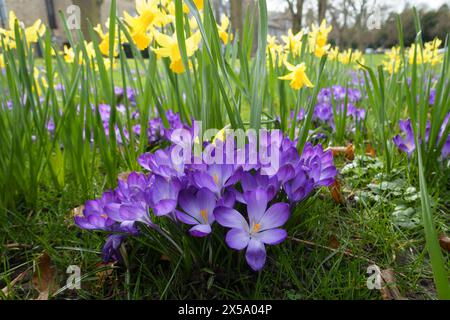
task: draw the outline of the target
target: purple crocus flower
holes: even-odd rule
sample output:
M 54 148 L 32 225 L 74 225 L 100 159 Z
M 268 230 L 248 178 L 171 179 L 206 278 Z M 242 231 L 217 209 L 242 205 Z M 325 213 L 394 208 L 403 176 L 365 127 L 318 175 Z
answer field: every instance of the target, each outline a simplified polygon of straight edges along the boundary
M 350 88 L 348 90 L 348 97 L 349 101 L 350 101 L 354 103 L 358 102 L 361 98 L 361 93 L 358 89 Z
M 155 176 L 151 187 L 149 193 L 149 202 L 150 206 L 153 210 L 156 216 L 162 216 L 170 214 L 174 212 L 176 208 L 178 200 L 178 195 L 181 188 L 181 182 L 177 178 L 173 178 L 168 180 L 160 176 Z
M 302 169 L 298 169 L 294 178 L 288 181 L 283 184 L 283 188 L 291 204 L 299 202 L 305 199 L 310 193 L 314 187 L 314 179 L 309 177 L 308 173 Z
M 442 149 L 441 154 L 443 158 L 447 158 L 450 154 L 450 136 L 449 134 L 444 144 Z
M 54 133 L 55 129 L 55 124 L 53 120 L 54 119 L 49 119 L 48 123 L 47 121 L 47 126 L 46 126 L 48 131 L 51 133 Z
M 106 122 L 109 121 L 110 117 L 111 110 L 111 106 L 106 104 L 100 104 L 98 107 L 98 108 L 102 121 Z
M 327 122 L 333 119 L 333 109 L 331 105 L 332 104 L 324 103 L 320 103 L 318 104 L 317 104 L 314 110 L 313 118 L 323 122 Z
M 330 88 L 322 88 L 318 94 L 317 99 L 318 102 L 321 103 L 330 103 L 332 99 L 331 96 L 332 93 Z
M 111 203 L 117 202 L 114 193 L 110 191 L 104 193 L 100 199 L 86 201 L 82 216 L 75 216 L 74 219 L 76 225 L 82 229 L 91 230 L 109 230 L 116 222 L 108 217 L 106 213 L 105 206 Z
M 253 174 L 249 172 L 243 172 L 239 180 L 240 181 L 243 192 L 241 193 L 234 189 L 234 193 L 236 197 L 236 200 L 242 203 L 246 203 L 244 195 L 246 193 L 257 190 L 259 188 L 264 188 L 267 193 L 268 201 L 270 201 L 276 196 L 280 189 L 280 183 L 276 175 L 271 177 L 267 175 L 263 175 L 258 171 Z
M 102 251 L 103 261 L 106 263 L 110 261 L 120 261 L 122 260 L 122 256 L 120 252 L 120 247 L 125 237 L 124 235 L 114 234 L 108 236 L 107 240 L 104 245 Z
M 192 176 L 192 180 L 198 188 L 206 188 L 215 193 L 219 198 L 225 188 L 234 185 L 238 181 L 240 172 L 234 169 L 234 165 L 228 164 L 212 164 L 205 166 L 204 170 L 197 170 L 193 172 Z
M 403 138 L 401 135 L 396 135 L 393 139 L 393 141 L 401 151 L 407 153 L 409 158 L 411 156 L 415 149 L 414 133 L 412 127 L 410 118 L 405 120 L 400 120 L 399 123 L 400 130 L 401 130 L 404 136 Z
M 147 193 L 151 185 L 152 178 L 140 173 L 133 172 L 130 173 L 125 181 L 121 179 L 118 180 L 118 186 L 115 191 L 115 196 L 119 202 L 123 202 L 146 201 Z
M 332 88 L 333 94 L 335 100 L 344 100 L 346 95 L 346 88 L 342 86 L 338 85 L 334 85 Z
M 172 147 L 162 150 L 158 150 L 154 153 L 145 153 L 141 155 L 138 159 L 138 163 L 145 169 L 150 171 L 153 173 L 161 176 L 168 179 L 172 177 L 180 177 L 184 176 L 184 163 L 177 163 L 172 160 Z
M 231 228 L 227 233 L 225 241 L 230 248 L 237 250 L 242 250 L 246 248 L 246 260 L 249 266 L 255 271 L 261 270 L 265 266 L 266 254 L 265 244 L 272 245 L 278 244 L 285 240 L 287 236 L 287 232 L 279 227 L 285 224 L 289 217 L 289 205 L 285 203 L 277 203 L 267 209 L 268 200 L 266 191 L 260 188 L 245 195 L 247 204 L 248 221 L 237 211 L 233 209 L 225 207 L 218 207 L 214 212 L 217 222 L 224 227 Z
M 112 203 L 105 206 L 106 212 L 109 218 L 119 223 L 120 225 L 120 229 L 125 232 L 136 234 L 138 231 L 136 227 L 136 222 L 140 222 L 145 224 L 152 228 L 158 229 L 157 227 L 151 220 L 149 214 L 149 207 L 145 202 L 135 201 L 136 202 L 122 203 Z
M 430 91 L 429 102 L 430 105 L 434 105 L 435 104 L 436 96 L 436 91 L 435 89 L 431 89 Z
M 191 189 L 187 189 L 180 192 L 179 199 L 179 205 L 183 211 L 176 210 L 176 215 L 177 219 L 186 224 L 194 226 L 189 231 L 192 236 L 199 237 L 204 237 L 211 233 L 211 225 L 215 222 L 214 211 L 216 204 L 216 195 L 205 187 L 196 192 Z
M 149 142 L 152 143 L 158 142 L 163 136 L 164 132 L 163 128 L 164 128 L 162 120 L 159 118 L 154 118 L 149 121 L 147 133 Z
M 307 143 L 304 147 L 300 162 L 302 166 L 308 168 L 308 176 L 314 180 L 314 187 L 327 186 L 332 185 L 335 179 L 337 172 L 336 168 L 333 162 L 333 156 L 331 150 L 324 152 L 321 145 L 312 146 L 312 143 Z

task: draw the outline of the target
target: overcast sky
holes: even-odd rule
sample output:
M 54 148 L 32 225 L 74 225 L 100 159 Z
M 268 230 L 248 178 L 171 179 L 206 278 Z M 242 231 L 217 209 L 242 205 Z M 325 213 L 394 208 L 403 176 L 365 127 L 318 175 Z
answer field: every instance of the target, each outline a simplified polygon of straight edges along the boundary
M 402 10 L 407 2 L 413 5 L 419 6 L 424 5 L 434 9 L 438 8 L 445 3 L 449 3 L 449 0 L 394 0 L 396 1 L 386 0 L 376 0 L 377 3 L 389 3 L 392 5 L 393 1 L 396 5 L 394 8 L 397 10 Z M 286 0 L 267 0 L 269 10 L 279 11 L 283 11 L 286 7 Z

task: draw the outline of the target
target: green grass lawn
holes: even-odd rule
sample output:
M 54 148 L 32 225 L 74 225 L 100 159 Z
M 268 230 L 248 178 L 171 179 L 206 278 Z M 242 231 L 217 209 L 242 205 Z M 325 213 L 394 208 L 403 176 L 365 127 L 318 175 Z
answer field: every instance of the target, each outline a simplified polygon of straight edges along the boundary
M 241 263 L 243 253 L 234 253 L 232 261 L 223 260 L 237 270 L 232 274 L 225 274 L 226 265 L 194 266 L 190 275 L 177 271 L 177 261 L 170 261 L 141 244 L 139 240 L 129 241 L 127 245 L 127 263 L 102 265 L 100 252 L 105 238 L 101 233 L 82 232 L 74 225 L 71 210 L 83 203 L 80 191 L 68 188 L 59 193 L 49 187 L 42 190 L 37 211 L 31 211 L 21 207 L 17 212 L 10 212 L 10 221 L 1 223 L 0 241 L 5 245 L 0 248 L 1 262 L 0 285 L 4 286 L 25 270 L 31 270 L 34 260 L 44 251 L 49 254 L 57 276 L 58 287 L 63 288 L 68 275 L 65 271 L 69 265 L 80 265 L 83 277 L 81 290 L 61 290 L 54 298 L 115 299 L 214 299 L 382 299 L 380 291 L 367 289 L 367 268 L 374 263 L 383 270 L 394 269 L 396 284 L 402 297 L 414 299 L 421 298 L 436 298 L 431 269 L 424 248 L 425 243 L 421 223 L 413 224 L 419 202 L 413 191 L 407 199 L 403 192 L 412 182 L 408 176 L 406 163 L 396 163 L 396 169 L 390 177 L 380 177 L 378 160 L 358 156 L 352 163 L 342 158 L 337 159 L 338 167 L 345 170 L 340 176 L 345 204 L 336 204 L 327 188 L 320 190 L 298 208 L 289 222 L 290 238 L 281 245 L 269 249 L 267 266 L 261 273 L 253 273 Z M 445 199 L 449 199 L 449 190 L 432 190 L 438 225 L 444 232 L 448 225 L 448 217 L 445 213 Z M 8 298 L 25 299 L 35 297 L 36 292 L 23 281 L 15 285 Z M 403 220 L 392 214 L 400 203 L 412 208 L 413 214 Z M 97 184 L 99 194 L 103 190 L 104 178 L 99 173 Z M 382 180 L 393 182 L 391 187 L 376 187 Z M 412 225 L 404 227 L 409 221 Z

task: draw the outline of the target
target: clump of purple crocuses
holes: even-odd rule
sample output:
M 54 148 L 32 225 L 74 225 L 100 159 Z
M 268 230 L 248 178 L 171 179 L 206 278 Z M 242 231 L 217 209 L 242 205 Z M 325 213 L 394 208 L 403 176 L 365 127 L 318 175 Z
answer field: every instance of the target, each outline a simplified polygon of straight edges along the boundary
M 315 106 L 312 118 L 315 125 L 318 126 L 324 125 L 330 128 L 334 131 L 335 129 L 335 116 L 341 116 L 345 111 L 345 115 L 354 122 L 349 124 L 353 126 L 356 121 L 360 122 L 364 120 L 366 116 L 366 112 L 365 109 L 356 107 L 363 97 L 359 89 L 353 88 L 346 88 L 339 85 L 335 85 L 328 88 L 322 88 L 319 92 L 317 98 L 317 103 Z M 305 110 L 301 108 L 297 114 L 296 120 L 294 118 L 296 114 L 292 111 L 289 118 L 289 126 L 299 122 L 305 117 Z M 345 107 L 345 99 L 347 96 L 347 103 Z
M 412 124 L 410 119 L 399 120 L 399 126 L 401 134 L 396 135 L 393 139 L 394 143 L 400 151 L 406 153 L 410 158 L 417 147 L 416 146 Z M 439 131 L 436 144 L 437 142 L 438 146 L 444 138 L 445 140 L 442 147 L 441 154 L 442 158 L 447 158 L 450 154 L 450 132 L 445 136 L 446 129 L 449 123 L 450 117 L 450 112 L 445 118 L 443 122 Z M 426 126 L 425 135 L 425 143 L 428 143 L 429 139 L 430 126 L 430 122 L 428 121 Z M 422 143 L 422 137 L 418 140 Z
M 245 249 L 245 257 L 248 264 L 255 271 L 261 270 L 265 265 L 266 257 L 266 245 L 277 245 L 285 240 L 288 233 L 283 227 L 290 217 L 291 208 L 304 199 L 316 188 L 331 185 L 337 172 L 333 162 L 331 151 L 324 152 L 321 145 L 314 146 L 307 142 L 301 155 L 297 151 L 295 142 L 281 135 L 268 141 L 267 146 L 274 144 L 279 150 L 279 166 L 276 172 L 267 171 L 267 164 L 260 161 L 250 164 L 247 156 L 242 164 L 208 164 L 204 161 L 175 161 L 172 156 L 175 145 L 149 153 L 142 154 L 137 161 L 147 173 L 132 172 L 126 180 L 119 180 L 118 188 L 105 192 L 99 199 L 87 201 L 81 215 L 75 217 L 75 222 L 78 227 L 88 230 L 101 230 L 110 233 L 103 250 L 104 259 L 120 259 L 120 245 L 127 237 L 139 235 L 141 223 L 156 232 L 164 233 L 161 223 L 173 223 L 186 226 L 190 235 L 194 237 L 207 237 L 221 226 L 230 229 L 226 234 L 225 241 L 229 248 L 240 251 Z M 240 148 L 236 147 L 231 151 L 234 157 L 248 147 Z M 223 141 L 205 143 L 205 149 Z

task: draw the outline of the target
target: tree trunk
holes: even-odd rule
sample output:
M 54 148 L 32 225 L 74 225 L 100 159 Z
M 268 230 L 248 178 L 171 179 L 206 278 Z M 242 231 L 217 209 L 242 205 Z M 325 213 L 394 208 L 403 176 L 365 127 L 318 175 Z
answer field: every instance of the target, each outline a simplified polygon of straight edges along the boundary
M 302 27 L 303 19 L 303 12 L 304 0 L 297 0 L 296 3 L 296 12 L 294 13 L 292 13 L 292 20 L 293 18 L 292 25 L 292 29 L 294 33 L 296 33 L 300 31 Z
M 319 25 L 321 23 L 324 18 L 325 20 L 327 5 L 327 0 L 318 0 L 318 21 Z
M 81 30 L 86 40 L 90 40 L 88 25 L 88 19 L 94 28 L 101 20 L 101 6 L 104 0 L 72 0 L 72 4 L 79 6 L 81 14 L 80 25 L 81 23 Z
M 233 33 L 241 32 L 243 23 L 242 8 L 243 8 L 242 4 L 242 0 L 230 0 L 230 11 L 231 21 Z

